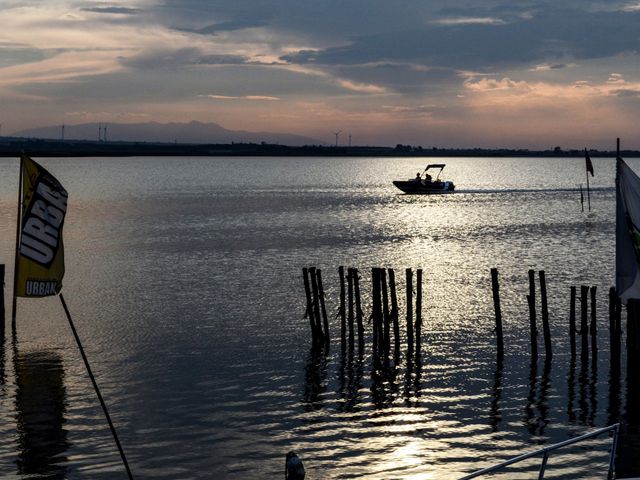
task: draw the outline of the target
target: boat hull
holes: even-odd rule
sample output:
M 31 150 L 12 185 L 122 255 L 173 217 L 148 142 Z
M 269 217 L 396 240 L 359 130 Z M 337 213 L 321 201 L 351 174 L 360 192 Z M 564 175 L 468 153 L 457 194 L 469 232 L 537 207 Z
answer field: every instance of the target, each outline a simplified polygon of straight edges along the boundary
M 454 184 L 450 181 L 438 182 L 430 182 L 411 180 L 406 181 L 393 181 L 393 184 L 402 191 L 407 194 L 434 194 L 453 193 L 455 188 Z

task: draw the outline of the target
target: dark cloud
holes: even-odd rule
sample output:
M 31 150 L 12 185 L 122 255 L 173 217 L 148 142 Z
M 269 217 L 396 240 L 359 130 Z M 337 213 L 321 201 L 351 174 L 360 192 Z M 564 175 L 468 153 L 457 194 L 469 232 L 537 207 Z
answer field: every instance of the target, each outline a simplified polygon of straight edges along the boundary
M 40 61 L 53 56 L 58 53 L 58 50 L 48 51 L 11 44 L 0 44 L 0 68 L 9 67 L 7 66 Z
M 113 14 L 130 15 L 134 15 L 139 13 L 143 10 L 137 8 L 114 6 L 106 6 L 104 7 L 86 7 L 79 9 L 82 11 L 96 13 Z
M 618 96 L 618 97 L 629 98 L 640 98 L 640 92 L 639 90 L 629 89 L 620 89 L 612 91 L 612 94 Z
M 235 65 L 247 63 L 247 58 L 236 55 L 216 54 L 218 55 L 204 54 L 199 48 L 183 48 L 174 50 L 160 49 L 146 52 L 130 57 L 120 57 L 121 64 L 130 68 L 145 70 L 150 70 L 166 68 L 172 68 L 184 66 L 209 65 Z
M 606 12 L 591 13 L 573 10 L 551 9 L 530 18 L 520 18 L 504 24 L 484 24 L 476 23 L 456 25 L 429 24 L 417 29 L 354 37 L 349 45 L 311 52 L 305 51 L 283 57 L 290 63 L 340 65 L 368 63 L 394 60 L 418 63 L 425 65 L 465 70 L 490 71 L 544 61 L 553 62 L 558 59 L 592 59 L 618 55 L 624 52 L 637 52 L 640 48 L 639 36 L 637 26 L 640 19 L 640 13 Z
M 216 23 L 199 28 L 194 29 L 182 28 L 176 28 L 179 30 L 191 33 L 195 33 L 205 35 L 214 35 L 220 32 L 241 30 L 243 29 L 260 27 L 267 25 L 264 21 L 248 19 L 241 19 L 243 20 L 238 20 Z
M 323 77 L 310 76 L 261 65 L 229 65 L 224 68 L 212 70 L 205 68 L 164 68 L 160 70 L 144 69 L 93 76 L 78 77 L 72 81 L 60 82 L 47 82 L 27 84 L 16 87 L 16 91 L 28 95 L 57 99 L 77 106 L 68 108 L 81 109 L 81 105 L 89 103 L 95 105 L 104 104 L 112 106 L 116 103 L 121 104 L 154 103 L 189 101 L 208 95 L 243 97 L 257 96 L 281 97 L 285 95 L 311 96 L 316 95 L 335 95 L 345 92 L 341 87 L 327 83 Z

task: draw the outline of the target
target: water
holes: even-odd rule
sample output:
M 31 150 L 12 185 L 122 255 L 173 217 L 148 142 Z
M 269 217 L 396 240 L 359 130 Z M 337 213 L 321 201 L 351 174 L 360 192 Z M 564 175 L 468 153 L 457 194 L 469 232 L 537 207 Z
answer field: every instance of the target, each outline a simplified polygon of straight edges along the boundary
M 624 356 L 621 370 L 610 369 L 606 294 L 614 278 L 614 159 L 593 159 L 592 212 L 581 212 L 578 185 L 585 182 L 584 159 L 502 158 L 401 159 L 295 158 L 88 158 L 80 159 L 39 159 L 71 193 L 64 235 L 67 271 L 63 290 L 136 478 L 282 478 L 285 453 L 294 448 L 305 462 L 308 479 L 452 479 L 520 453 L 622 420 L 634 423 L 635 382 L 628 382 Z M 124 471 L 57 298 L 19 300 L 17 340 L 6 342 L 0 392 L 0 473 L 17 478 L 125 478 Z M 396 369 L 372 370 L 371 352 L 342 357 L 337 336 L 338 265 L 361 268 L 365 315 L 370 313 L 370 266 L 395 267 L 401 304 L 404 300 L 404 268 L 425 269 L 423 354 L 417 362 L 403 351 Z M 596 362 L 572 364 L 567 354 L 569 285 L 598 285 L 600 347 Z M 554 351 L 553 362 L 530 364 L 526 297 L 528 268 L 546 269 Z M 312 352 L 300 269 L 311 265 L 322 268 L 334 340 L 328 354 Z M 10 305 L 18 168 L 16 159 L 0 159 L 0 263 L 7 264 L 5 300 Z M 610 441 L 603 437 L 550 458 L 548 478 L 603 478 Z M 456 180 L 457 194 L 427 197 L 399 195 L 390 180 L 413 177 L 428 162 L 446 162 L 445 177 Z M 503 368 L 496 366 L 489 268 L 499 267 L 506 350 Z M 639 448 L 623 438 L 619 466 L 632 474 Z M 530 478 L 536 461 L 508 471 L 503 478 Z M 639 172 L 640 160 L 629 159 L 630 165 Z

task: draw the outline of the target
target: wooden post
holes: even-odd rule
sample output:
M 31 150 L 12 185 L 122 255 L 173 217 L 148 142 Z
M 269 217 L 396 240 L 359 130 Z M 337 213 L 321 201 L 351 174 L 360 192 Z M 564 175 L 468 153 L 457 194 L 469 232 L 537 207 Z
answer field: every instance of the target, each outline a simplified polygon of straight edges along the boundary
M 575 336 L 576 332 L 576 286 L 571 286 L 570 308 L 569 327 L 570 342 L 571 358 L 575 358 L 576 354 L 576 340 Z
M 389 301 L 387 283 L 387 278 L 386 271 L 383 267 L 380 270 L 383 307 L 384 329 L 383 338 L 383 342 L 384 356 L 386 360 L 389 356 L 390 350 L 390 327 L 391 321 L 390 316 Z
M 622 331 L 621 328 L 621 312 L 622 308 L 620 296 L 617 296 L 617 291 L 616 293 L 615 303 L 616 307 L 615 318 L 616 334 L 615 334 L 617 349 L 618 353 L 620 353 L 620 347 Z
M 414 340 L 413 321 L 413 273 L 411 268 L 406 268 L 406 318 L 407 338 L 407 342 L 409 351 L 413 351 Z
M 542 320 L 543 324 L 543 330 L 545 349 L 545 355 L 551 358 L 552 354 L 551 337 L 550 330 L 548 309 L 547 300 L 547 295 L 545 273 L 542 269 L 539 273 L 540 286 L 541 298 Z
M 399 318 L 397 295 L 396 288 L 395 277 L 395 273 L 393 269 L 388 269 L 389 285 L 390 290 L 391 308 L 391 318 L 393 323 L 394 339 L 394 347 L 395 355 L 398 355 L 400 351 L 400 341 Z
M 589 331 L 591 336 L 591 345 L 592 353 L 594 357 L 597 350 L 597 321 L 596 302 L 596 298 L 597 286 L 593 286 L 590 288 L 591 310 L 591 319 Z
M 373 337 L 373 347 L 374 357 L 376 358 L 380 355 L 381 349 L 381 341 L 379 327 L 381 321 L 382 311 L 380 285 L 380 278 L 379 269 L 375 268 L 372 268 L 372 315 Z
M 306 309 L 305 316 L 309 318 L 312 337 L 312 342 L 315 344 L 317 340 L 317 335 L 314 317 L 313 308 L 313 304 L 312 300 L 310 284 L 309 279 L 309 273 L 307 268 L 303 268 L 303 278 L 307 304 Z
M 355 340 L 354 323 L 354 301 L 353 278 L 353 271 L 350 267 L 347 274 L 348 292 L 348 320 L 349 342 L 349 349 L 352 350 L 354 349 Z
M 503 344 L 503 340 L 502 319 L 499 291 L 498 272 L 498 268 L 491 268 L 491 274 L 493 298 L 496 326 L 497 350 L 497 354 L 499 358 L 502 358 L 504 353 Z
M 537 356 L 537 335 L 538 335 L 536 323 L 535 290 L 535 272 L 532 268 L 528 271 L 529 285 L 529 294 L 527 298 L 529 308 L 530 326 L 530 340 L 531 348 L 530 346 L 532 356 Z
M 0 343 L 0 351 L 4 345 L 5 333 L 5 306 L 4 293 L 5 265 L 0 263 Z
M 635 360 L 640 352 L 640 299 L 629 299 L 627 303 L 627 352 L 628 360 L 634 359 L 634 361 L 628 361 L 629 365 L 634 365 L 635 361 Z
M 582 284 L 581 289 L 581 294 L 580 298 L 581 308 L 581 325 L 580 329 L 581 341 L 581 357 L 585 360 L 588 356 L 588 337 L 587 308 L 589 287 Z
M 345 286 L 344 267 L 339 265 L 340 289 L 340 302 L 339 313 L 341 320 L 341 344 L 344 349 L 346 345 L 346 315 Z
M 416 347 L 416 352 L 418 355 L 421 351 L 421 338 L 422 316 L 422 281 L 423 273 L 422 269 L 417 269 L 416 276 L 416 321 L 415 325 Z
M 321 310 L 324 328 L 324 340 L 326 344 L 330 344 L 330 338 L 328 318 L 326 309 L 325 300 L 325 296 L 323 286 L 321 273 L 321 269 L 317 269 L 316 273 L 319 295 L 320 308 Z
M 620 347 L 620 333 L 618 330 L 617 313 L 619 300 L 617 296 L 616 287 L 610 287 L 609 294 L 609 312 L 610 346 L 610 354 L 611 358 L 618 357 L 619 359 Z
M 363 313 L 361 303 L 360 289 L 359 282 L 359 274 L 358 270 L 354 268 L 353 271 L 353 279 L 355 302 L 356 316 L 358 332 L 358 341 L 359 349 L 362 350 L 364 349 L 364 334 L 363 317 Z
M 315 326 L 317 334 L 317 341 L 321 343 L 324 339 L 324 336 L 322 330 L 320 315 L 319 296 L 317 280 L 316 271 L 316 267 L 310 267 L 309 272 L 311 279 L 311 285 L 312 289 L 314 321 Z

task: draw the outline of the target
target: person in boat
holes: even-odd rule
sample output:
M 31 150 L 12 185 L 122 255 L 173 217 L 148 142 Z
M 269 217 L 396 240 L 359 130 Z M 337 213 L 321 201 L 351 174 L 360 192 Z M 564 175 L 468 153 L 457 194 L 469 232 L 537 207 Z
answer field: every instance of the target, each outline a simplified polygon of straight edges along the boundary
M 427 173 L 425 176 L 425 181 L 427 182 L 431 182 L 432 180 L 432 179 L 431 175 Z
M 419 171 L 416 175 L 415 179 L 414 180 L 419 182 L 420 180 L 421 182 L 421 175 Z

